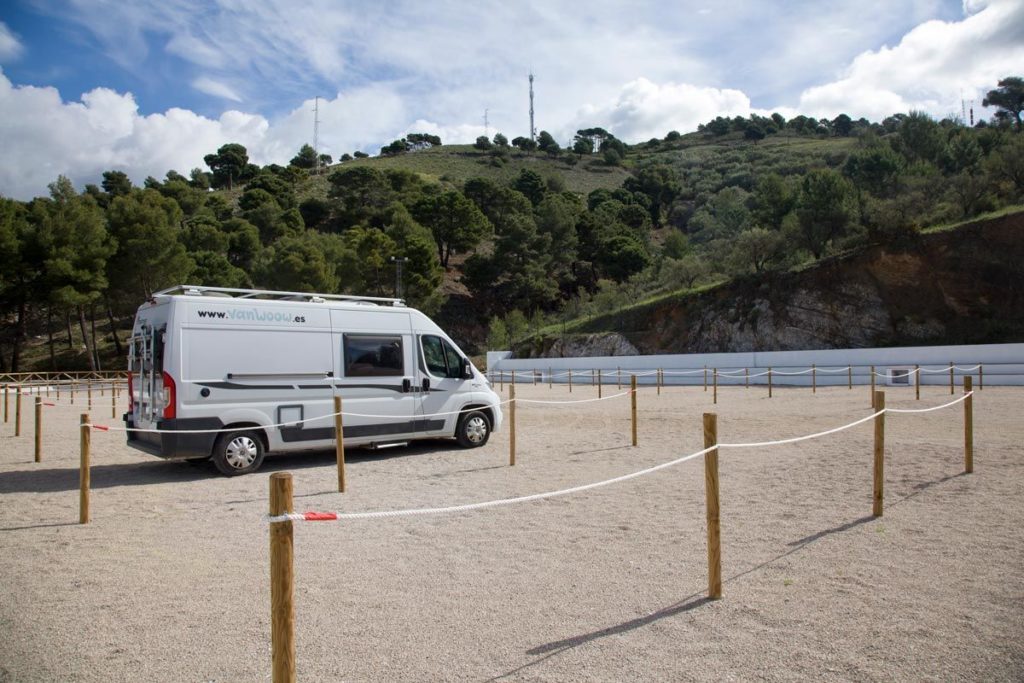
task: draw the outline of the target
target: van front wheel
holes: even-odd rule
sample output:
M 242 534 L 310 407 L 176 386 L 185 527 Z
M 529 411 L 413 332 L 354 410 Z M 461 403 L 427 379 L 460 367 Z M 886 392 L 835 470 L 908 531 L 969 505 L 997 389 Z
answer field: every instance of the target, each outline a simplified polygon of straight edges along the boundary
M 460 418 L 456 430 L 456 438 L 460 446 L 467 448 L 480 447 L 487 443 L 490 433 L 490 424 L 486 416 L 481 411 L 472 411 L 463 414 Z
M 250 473 L 257 470 L 261 466 L 265 453 L 262 441 L 254 431 L 239 431 L 222 434 L 217 440 L 212 458 L 215 465 L 220 472 L 227 476 L 234 476 Z

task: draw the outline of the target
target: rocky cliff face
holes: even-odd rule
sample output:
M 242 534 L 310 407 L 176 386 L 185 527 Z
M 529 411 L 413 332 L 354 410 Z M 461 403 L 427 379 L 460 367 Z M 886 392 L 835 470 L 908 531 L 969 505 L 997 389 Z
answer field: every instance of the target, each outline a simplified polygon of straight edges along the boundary
M 590 321 L 581 335 L 535 339 L 516 352 L 521 357 L 755 351 L 1017 342 L 1024 340 L 1024 212 L 922 237 L 905 246 L 874 246 L 848 256 L 831 259 L 798 273 L 777 273 L 735 281 L 709 292 L 663 301 Z

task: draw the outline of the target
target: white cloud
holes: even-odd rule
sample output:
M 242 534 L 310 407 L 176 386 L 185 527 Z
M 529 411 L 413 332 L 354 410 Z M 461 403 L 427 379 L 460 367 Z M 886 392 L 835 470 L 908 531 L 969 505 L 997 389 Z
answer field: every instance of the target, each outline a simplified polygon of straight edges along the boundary
M 196 79 L 191 83 L 192 87 L 201 92 L 217 97 L 230 100 L 236 102 L 241 102 L 242 98 L 229 86 L 225 84 L 208 77 L 204 76 Z
M 202 157 L 228 141 L 236 141 L 255 149 L 266 136 L 269 125 L 263 117 L 229 111 L 215 121 L 182 109 L 170 109 L 166 113 L 141 116 L 133 96 L 100 87 L 84 94 L 79 102 L 63 102 L 56 88 L 14 87 L 6 76 L 0 71 L 0 138 L 4 141 L 5 163 L 0 166 L 0 193 L 23 200 L 44 193 L 46 186 L 61 174 L 68 176 L 80 189 L 86 182 L 98 183 L 103 170 L 122 169 L 138 184 L 149 174 L 161 179 L 170 168 L 186 173 L 193 167 L 202 166 Z
M 485 135 L 485 128 L 482 122 L 478 124 L 463 123 L 459 124 L 442 124 L 422 119 L 417 119 L 402 132 L 398 137 L 403 137 L 411 133 L 424 133 L 437 136 L 441 139 L 443 144 L 466 144 L 473 143 L 479 137 Z M 502 132 L 491 125 L 486 132 L 492 139 L 496 133 Z
M 167 51 L 200 66 L 211 68 L 219 68 L 224 66 L 227 61 L 223 52 L 206 41 L 196 37 L 189 32 L 182 32 L 172 36 L 166 45 Z
M 663 138 L 671 129 L 682 132 L 695 130 L 697 125 L 719 116 L 748 116 L 751 110 L 750 100 L 745 94 L 737 90 L 700 87 L 683 83 L 656 84 L 643 77 L 625 85 L 614 100 L 602 104 L 586 106 L 579 111 L 573 124 L 561 132 L 568 139 L 581 127 L 601 126 L 607 129 L 621 139 L 630 142 L 642 141 L 654 137 Z
M 215 120 L 177 107 L 160 114 L 140 115 L 134 96 L 100 87 L 82 95 L 79 102 L 64 102 L 56 88 L 15 87 L 0 70 L 0 140 L 4 141 L 5 164 L 0 165 L 0 194 L 24 200 L 45 193 L 45 187 L 63 173 L 80 188 L 87 183 L 98 183 L 104 170 L 124 170 L 137 185 L 150 175 L 161 179 L 171 169 L 187 175 L 193 167 L 205 168 L 203 157 L 229 141 L 245 145 L 254 164 L 286 163 L 304 143 L 313 141 L 313 100 L 306 101 L 273 125 L 263 116 L 230 110 Z M 403 136 L 409 121 L 404 102 L 390 86 L 379 84 L 320 100 L 320 151 L 340 157 L 342 153 L 358 150 L 376 154 L 381 141 Z
M 170 89 L 182 83 L 260 114 L 228 111 L 213 119 L 178 107 L 143 116 L 132 93 L 99 88 L 63 93 L 80 100 L 65 102 L 55 88 L 15 87 L 0 69 L 0 140 L 6 156 L 0 171 L 0 192 L 23 199 L 39 193 L 62 172 L 80 186 L 112 168 L 126 171 L 134 181 L 203 166 L 202 157 L 228 141 L 245 144 L 254 163 L 284 163 L 313 138 L 313 94 L 321 92 L 319 149 L 336 157 L 358 150 L 374 154 L 383 145 L 412 131 L 437 134 L 447 143 L 471 142 L 483 132 L 483 110 L 489 109 L 490 130 L 511 137 L 528 134 L 527 72 L 536 73 L 536 125 L 567 145 L 578 127 L 603 126 L 628 143 L 690 130 L 714 117 L 766 113 L 763 108 L 830 118 L 842 112 L 875 120 L 915 107 L 939 116 L 959 111 L 960 90 L 977 101 L 1003 77 L 1018 74 L 1024 61 L 1024 2 L 1017 0 L 933 0 L 860 0 L 859 4 L 814 0 L 768 3 L 722 0 L 709 11 L 706 0 L 676 2 L 593 0 L 584 11 L 574 3 L 533 0 L 501 4 L 441 0 L 428 4 L 405 0 L 384 5 L 327 0 L 200 3 L 196 0 L 105 1 L 98 12 L 95 0 L 38 0 L 38 7 L 84 31 L 130 74 L 159 64 L 141 77 Z M 25 48 L 0 21 L 0 60 L 13 59 Z M 163 63 L 159 50 L 185 60 Z
M 939 117 L 960 112 L 960 97 L 978 100 L 1003 77 L 1017 74 L 1024 63 L 1024 4 L 1016 0 L 992 0 L 986 3 L 969 2 L 964 5 L 973 12 L 960 22 L 927 21 L 908 32 L 895 47 L 865 52 L 855 58 L 842 78 L 830 83 L 810 88 L 802 93 L 797 110 L 811 116 L 833 116 L 844 112 L 856 118 L 863 116 L 875 121 L 894 113 L 918 109 Z
M 4 22 L 0 22 L 0 62 L 6 62 L 17 59 L 24 51 L 24 47 L 15 34 L 13 34 Z

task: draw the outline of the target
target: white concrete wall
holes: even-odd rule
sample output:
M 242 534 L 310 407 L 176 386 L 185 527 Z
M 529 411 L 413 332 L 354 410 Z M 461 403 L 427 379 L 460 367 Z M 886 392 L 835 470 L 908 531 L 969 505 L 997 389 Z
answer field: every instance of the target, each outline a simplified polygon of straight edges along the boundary
M 540 373 L 544 382 L 550 370 L 555 382 L 566 383 L 566 371 L 574 371 L 573 382 L 591 383 L 591 371 L 601 370 L 606 383 L 616 383 L 619 367 L 625 379 L 632 373 L 638 374 L 638 382 L 649 385 L 655 382 L 654 370 L 664 370 L 666 384 L 687 385 L 704 384 L 703 368 L 714 369 L 734 375 L 719 374 L 719 385 L 744 383 L 743 369 L 749 369 L 750 375 L 758 375 L 772 368 L 774 385 L 810 386 L 811 374 L 791 375 L 781 374 L 809 370 L 813 364 L 817 366 L 816 378 L 818 386 L 847 385 L 848 372 L 827 372 L 852 365 L 853 384 L 869 384 L 873 364 L 877 373 L 887 374 L 890 368 L 912 369 L 916 363 L 922 367 L 921 382 L 930 385 L 949 383 L 949 363 L 954 363 L 954 383 L 960 386 L 964 375 L 972 375 L 977 384 L 979 371 L 973 367 L 982 364 L 985 385 L 1024 385 L 1024 343 L 1008 344 L 762 352 L 536 359 L 514 359 L 509 351 L 487 352 L 488 375 L 497 382 L 503 372 L 505 382 L 510 380 L 512 371 L 517 372 L 517 382 L 533 382 L 532 372 Z M 767 384 L 767 376 L 751 376 L 750 384 Z

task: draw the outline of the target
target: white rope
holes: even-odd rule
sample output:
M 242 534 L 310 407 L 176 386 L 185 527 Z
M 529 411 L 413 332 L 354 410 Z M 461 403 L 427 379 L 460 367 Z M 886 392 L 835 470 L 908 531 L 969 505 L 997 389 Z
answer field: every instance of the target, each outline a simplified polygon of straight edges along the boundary
M 742 448 L 772 446 L 798 442 L 812 439 L 843 431 L 873 419 L 879 415 L 883 414 L 886 410 L 882 410 L 851 423 L 829 430 L 808 435 L 773 441 L 737 443 L 721 443 L 717 445 L 721 448 Z
M 954 405 L 963 401 L 975 392 L 971 391 L 956 399 L 945 404 L 928 408 L 920 409 L 906 409 L 886 408 L 887 412 L 900 413 L 924 413 L 939 410 Z
M 270 523 L 290 521 L 333 521 L 398 517 L 462 512 L 534 501 L 577 493 L 610 485 L 649 474 L 690 460 L 718 449 L 727 448 L 748 448 L 780 445 L 818 438 L 840 432 L 869 421 L 887 412 L 927 412 L 951 406 L 964 400 L 974 392 L 969 392 L 960 398 L 943 405 L 931 408 L 914 410 L 884 409 L 845 425 L 828 430 L 803 436 L 773 441 L 734 443 L 720 443 L 674 460 L 621 476 L 597 482 L 555 491 L 453 506 L 354 513 L 335 512 L 325 513 L 288 513 L 264 518 Z
M 461 512 L 521 503 L 568 495 L 611 485 L 642 476 L 688 461 L 715 450 L 713 446 L 677 459 L 625 475 L 597 482 L 560 490 L 510 498 L 454 506 L 355 513 L 332 512 L 338 521 L 343 520 L 380 518 Z M 289 521 L 305 521 L 306 517 L 301 513 L 289 513 L 281 515 L 265 517 L 271 523 Z
M 601 398 L 596 398 L 576 400 L 555 401 L 545 400 L 537 400 L 516 398 L 516 402 L 520 403 L 541 404 L 549 405 L 570 404 L 585 403 L 609 400 L 625 396 L 630 395 L 631 391 L 626 391 Z
M 962 367 L 958 366 L 946 367 L 934 370 L 921 367 L 921 372 L 930 373 L 930 374 L 947 373 L 951 370 L 963 372 L 970 372 L 981 368 L 981 363 L 972 367 Z

